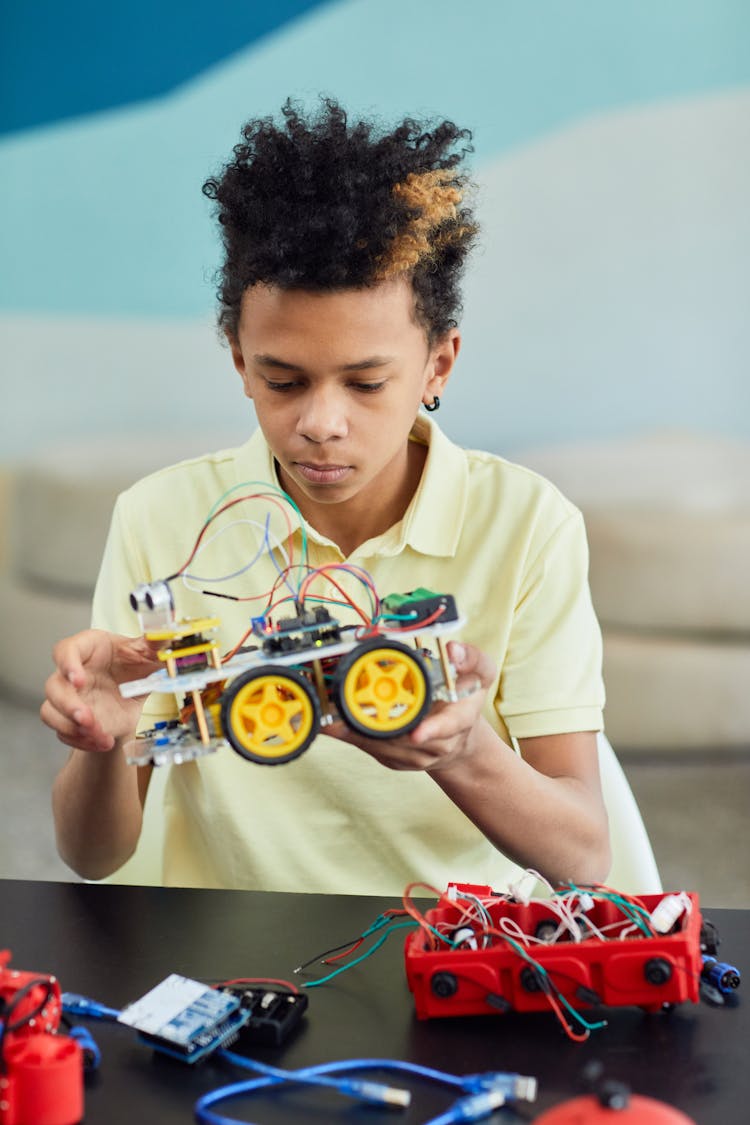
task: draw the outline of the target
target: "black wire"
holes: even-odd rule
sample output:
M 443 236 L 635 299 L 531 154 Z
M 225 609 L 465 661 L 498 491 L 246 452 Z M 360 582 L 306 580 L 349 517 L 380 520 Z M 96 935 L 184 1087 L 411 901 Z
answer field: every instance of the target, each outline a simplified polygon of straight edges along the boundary
M 7 1009 L 5 1025 L 5 1033 L 16 1031 L 27 1024 L 41 1013 L 47 1003 L 54 995 L 54 983 L 49 977 L 39 977 L 31 980 L 14 994 Z M 18 1006 L 23 999 L 38 985 L 42 985 L 45 989 L 45 995 L 36 1007 L 14 1023 L 10 1020 L 10 1015 Z
M 313 964 L 333 954 L 349 948 L 356 945 L 363 940 L 361 933 L 356 938 L 321 952 L 298 966 L 294 971 L 295 973 L 299 972 Z
M 5 1020 L 0 1026 L 0 1066 L 5 1070 L 5 1043 L 8 1034 L 19 1030 L 41 1013 L 45 1006 L 54 996 L 54 985 L 51 979 L 46 977 L 34 978 L 15 993 L 5 1009 Z M 11 1017 L 14 1011 L 30 992 L 39 985 L 45 986 L 45 994 L 41 1001 L 21 1018 L 13 1022 Z

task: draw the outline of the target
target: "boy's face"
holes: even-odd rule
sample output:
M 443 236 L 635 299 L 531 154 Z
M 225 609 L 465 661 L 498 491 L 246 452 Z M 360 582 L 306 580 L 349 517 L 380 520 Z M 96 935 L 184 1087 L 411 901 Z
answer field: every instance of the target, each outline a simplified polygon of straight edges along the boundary
M 421 403 L 441 394 L 459 348 L 459 334 L 454 329 L 431 348 L 425 332 L 415 319 L 413 290 L 407 280 L 397 280 L 369 288 L 320 293 L 258 285 L 245 292 L 236 339 L 230 339 L 234 363 L 242 378 L 246 395 L 253 400 L 260 425 L 279 466 L 281 483 L 307 516 L 320 505 L 343 504 L 353 512 L 370 503 L 380 507 L 403 495 L 409 474 L 408 436 Z

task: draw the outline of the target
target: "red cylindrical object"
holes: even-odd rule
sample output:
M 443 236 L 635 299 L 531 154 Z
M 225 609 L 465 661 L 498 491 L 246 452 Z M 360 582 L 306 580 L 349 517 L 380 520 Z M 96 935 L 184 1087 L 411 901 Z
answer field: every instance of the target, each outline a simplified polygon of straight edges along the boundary
M 598 1098 L 592 1095 L 579 1097 L 554 1107 L 534 1120 L 534 1125 L 695 1125 L 694 1121 L 676 1108 L 657 1100 L 637 1095 L 630 1095 L 627 1106 L 620 1108 L 603 1106 Z
M 6 1045 L 4 1055 L 7 1070 L 0 1080 L 0 1125 L 77 1125 L 84 1115 L 83 1054 L 79 1044 L 71 1037 L 48 1034 L 26 1035 Z

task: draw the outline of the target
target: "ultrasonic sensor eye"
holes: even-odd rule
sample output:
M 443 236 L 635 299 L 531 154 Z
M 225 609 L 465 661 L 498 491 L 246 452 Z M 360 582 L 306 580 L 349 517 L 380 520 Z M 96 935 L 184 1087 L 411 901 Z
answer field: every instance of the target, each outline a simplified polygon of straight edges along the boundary
M 171 624 L 174 618 L 174 602 L 168 582 L 159 580 L 153 583 L 142 583 L 133 590 L 129 597 L 130 606 L 137 613 L 142 631 L 158 628 Z

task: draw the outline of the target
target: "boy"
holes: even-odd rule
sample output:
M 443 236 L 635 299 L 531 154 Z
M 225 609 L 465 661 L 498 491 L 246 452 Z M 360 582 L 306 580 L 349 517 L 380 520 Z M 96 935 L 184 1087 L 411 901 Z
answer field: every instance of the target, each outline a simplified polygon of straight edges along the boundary
M 608 832 L 598 773 L 596 731 L 601 728 L 600 639 L 588 592 L 586 543 L 580 515 L 549 483 L 494 456 L 460 450 L 418 408 L 439 406 L 458 355 L 459 278 L 477 231 L 460 167 L 470 135 L 447 121 L 427 129 L 408 119 L 388 133 L 367 122 L 349 123 L 340 106 L 326 99 L 318 116 L 307 119 L 287 102 L 280 125 L 267 118 L 249 122 L 229 164 L 203 190 L 216 201 L 226 252 L 219 286 L 220 320 L 246 395 L 253 401 L 260 428 L 245 446 L 175 466 L 142 481 L 119 499 L 94 601 L 93 629 L 58 643 L 41 717 L 73 751 L 54 785 L 53 804 L 60 854 L 84 878 L 102 878 L 120 867 L 137 846 L 151 767 L 128 767 L 122 748 L 138 728 L 164 716 L 164 697 L 125 701 L 118 684 L 145 676 L 158 665 L 151 647 L 136 631 L 127 595 L 138 583 L 171 575 L 188 555 L 206 513 L 226 490 L 245 480 L 279 484 L 301 509 L 313 566 L 345 560 L 370 572 L 381 595 L 422 586 L 452 594 L 468 621 L 460 642 L 448 646 L 460 687 L 476 689 L 454 703 L 437 705 L 412 733 L 386 742 L 364 738 L 338 723 L 301 758 L 276 770 L 251 766 L 227 751 L 171 769 L 165 799 L 164 881 L 168 884 L 395 894 L 416 878 L 440 887 L 455 878 L 501 886 L 521 867 L 534 867 L 552 881 L 601 882 L 610 867 Z M 221 645 L 228 649 L 247 626 L 247 605 L 223 601 Z M 224 574 L 247 563 L 249 544 L 224 534 L 220 550 Z M 206 598 L 191 588 L 175 590 L 181 616 L 206 616 Z M 277 572 L 268 558 L 250 576 L 253 595 L 270 589 Z

